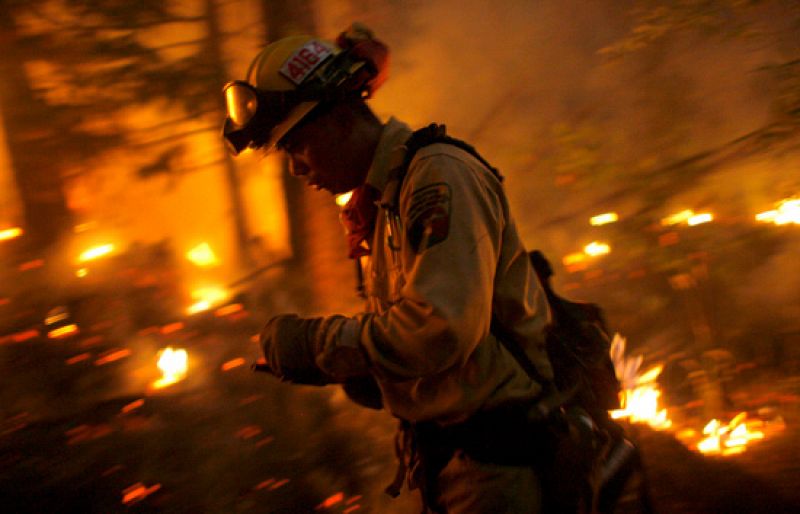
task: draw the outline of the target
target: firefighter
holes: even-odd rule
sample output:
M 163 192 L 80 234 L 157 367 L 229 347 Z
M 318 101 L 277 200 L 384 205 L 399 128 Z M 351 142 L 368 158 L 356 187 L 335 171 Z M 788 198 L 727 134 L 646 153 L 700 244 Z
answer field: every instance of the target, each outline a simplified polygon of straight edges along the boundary
M 228 83 L 224 90 L 228 112 L 223 133 L 232 153 L 249 148 L 286 153 L 292 174 L 333 195 L 354 192 L 343 213 L 352 258 L 365 262 L 363 273 L 364 311 L 358 315 L 305 318 L 286 313 L 268 320 L 260 335 L 265 359 L 257 367 L 293 384 L 341 384 L 350 397 L 364 406 L 386 409 L 401 422 L 398 438 L 400 469 L 389 493 L 397 494 L 402 483 L 421 490 L 425 509 L 436 513 L 542 513 L 542 463 L 547 460 L 547 430 L 541 428 L 541 401 L 552 387 L 553 370 L 545 352 L 544 329 L 550 317 L 545 297 L 516 228 L 498 173 L 466 145 L 436 142 L 443 129 L 432 125 L 433 137 L 411 150 L 412 129 L 393 117 L 382 123 L 365 102 L 387 77 L 388 49 L 364 27 L 356 24 L 331 42 L 310 36 L 291 36 L 266 46 L 252 61 L 246 80 Z M 500 341 L 495 325 L 522 350 L 531 370 L 527 371 Z

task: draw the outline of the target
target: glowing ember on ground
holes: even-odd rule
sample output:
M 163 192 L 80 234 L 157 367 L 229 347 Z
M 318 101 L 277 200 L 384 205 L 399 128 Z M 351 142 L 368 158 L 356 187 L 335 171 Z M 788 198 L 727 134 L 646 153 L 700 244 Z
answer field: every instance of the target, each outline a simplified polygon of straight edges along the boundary
M 615 333 L 611 347 L 611 357 L 614 364 L 617 376 L 622 384 L 621 401 L 622 408 L 610 411 L 612 419 L 626 419 L 635 423 L 646 423 L 655 429 L 660 430 L 671 427 L 672 423 L 668 418 L 667 410 L 659 407 L 659 400 L 661 393 L 655 381 L 662 371 L 663 365 L 656 365 L 640 375 L 639 371 L 643 359 L 641 355 L 631 358 L 625 356 L 626 339 Z
M 228 371 L 235 368 L 239 367 L 245 364 L 245 359 L 240 357 L 241 358 L 236 358 L 223 363 L 221 367 L 222 371 Z
M 113 244 L 105 244 L 96 246 L 84 251 L 79 255 L 78 260 L 81 262 L 86 262 L 94 260 L 108 255 L 114 251 L 115 247 Z
M 49 331 L 47 337 L 51 339 L 57 339 L 64 338 L 69 336 L 74 335 L 79 333 L 79 327 L 75 324 L 68 324 Z
M 78 278 L 82 278 L 87 276 L 88 274 L 88 269 L 86 268 L 81 268 L 77 270 L 76 271 L 75 273 Z
M 581 252 L 578 252 L 569 254 L 562 259 L 562 263 L 566 266 L 570 266 L 573 265 L 578 264 L 586 260 L 586 255 Z
M 671 215 L 661 220 L 661 224 L 664 226 L 668 226 L 680 224 L 685 222 L 688 226 L 694 226 L 712 221 L 714 218 L 713 214 L 708 212 L 702 213 L 695 213 L 692 209 L 687 209 Z
M 112 350 L 105 353 L 99 358 L 95 361 L 95 365 L 98 366 L 104 365 L 121 359 L 130 356 L 132 353 L 130 349 L 125 348 L 123 349 Z
M 755 216 L 756 221 L 775 223 L 776 225 L 795 224 L 800 225 L 800 199 L 796 198 L 790 198 L 778 202 L 776 209 L 760 213 Z
M 614 212 L 610 212 L 594 216 L 590 218 L 590 224 L 593 226 L 600 226 L 618 221 L 618 214 Z
M 196 301 L 187 309 L 187 313 L 191 315 L 210 310 L 213 307 L 226 299 L 228 295 L 224 289 L 219 287 L 207 287 L 198 289 L 192 292 L 192 298 Z
M 343 492 L 338 492 L 331 496 L 326 499 L 317 506 L 314 510 L 320 510 L 332 507 L 344 501 L 345 496 Z
M 235 303 L 228 305 L 219 308 L 219 309 L 215 310 L 215 316 L 220 317 L 228 316 L 234 314 L 244 311 L 244 306 L 239 303 Z
M 219 264 L 219 262 L 215 254 L 208 243 L 204 242 L 189 250 L 186 254 L 187 259 L 199 267 L 207 267 Z
M 152 486 L 148 487 L 139 482 L 125 489 L 123 492 L 122 504 L 131 504 L 142 500 L 157 491 L 161 488 L 161 484 L 156 484 Z
M 143 406 L 144 404 L 144 400 L 142 399 L 138 399 L 122 407 L 121 412 L 124 414 L 128 413 Z
M 611 248 L 608 244 L 600 242 L 594 241 L 584 247 L 584 251 L 587 255 L 592 256 L 597 256 L 604 255 L 610 253 Z
M 687 219 L 687 224 L 690 226 L 694 226 L 710 222 L 713 220 L 713 214 L 709 213 L 702 213 L 698 214 L 693 214 L 691 217 Z
M 761 422 L 751 422 L 749 428 L 746 419 L 746 412 L 737 414 L 728 424 L 723 425 L 716 419 L 711 420 L 703 429 L 703 433 L 706 437 L 697 444 L 697 449 L 704 454 L 713 454 L 730 455 L 744 452 L 748 443 L 753 440 L 764 439 L 764 433 L 754 428 Z
M 162 373 L 162 377 L 153 383 L 153 387 L 157 389 L 163 388 L 173 384 L 185 378 L 188 366 L 188 355 L 185 349 L 174 349 L 171 347 L 163 348 L 159 353 L 159 358 L 157 365 Z
M 10 240 L 19 237 L 23 234 L 23 230 L 18 227 L 13 227 L 0 230 L 0 241 Z

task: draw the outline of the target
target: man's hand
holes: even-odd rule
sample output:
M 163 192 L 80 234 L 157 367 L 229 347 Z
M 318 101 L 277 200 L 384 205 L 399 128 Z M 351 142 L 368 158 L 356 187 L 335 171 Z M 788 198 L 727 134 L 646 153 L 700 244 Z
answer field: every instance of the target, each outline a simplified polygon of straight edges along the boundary
M 321 371 L 316 362 L 316 356 L 320 350 L 318 338 L 323 318 L 300 318 L 292 313 L 273 317 L 267 322 L 260 335 L 260 341 L 266 362 L 258 365 L 256 369 L 266 371 L 285 381 L 310 385 L 324 385 L 334 382 L 331 378 Z

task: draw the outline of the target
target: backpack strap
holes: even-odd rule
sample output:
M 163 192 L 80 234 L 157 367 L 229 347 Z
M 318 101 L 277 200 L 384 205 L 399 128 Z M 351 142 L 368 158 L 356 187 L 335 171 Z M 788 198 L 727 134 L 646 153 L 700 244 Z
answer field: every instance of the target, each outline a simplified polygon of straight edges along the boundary
M 465 151 L 474 157 L 484 166 L 488 169 L 502 182 L 503 178 L 500 172 L 481 156 L 473 146 L 462 140 L 447 135 L 445 125 L 433 123 L 425 127 L 414 131 L 404 144 L 405 151 L 402 155 L 402 159 L 398 161 L 396 165 L 392 167 L 389 173 L 389 180 L 379 205 L 395 213 L 399 212 L 399 197 L 403 182 L 414 157 L 419 150 L 427 146 L 438 143 L 443 143 L 455 146 Z

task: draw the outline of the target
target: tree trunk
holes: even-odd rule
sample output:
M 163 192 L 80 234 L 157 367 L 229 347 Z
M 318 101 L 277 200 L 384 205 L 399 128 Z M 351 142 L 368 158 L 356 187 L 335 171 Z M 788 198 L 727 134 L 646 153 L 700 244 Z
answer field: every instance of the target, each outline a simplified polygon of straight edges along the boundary
M 347 251 L 343 228 L 338 221 L 339 209 L 328 193 L 318 192 L 304 186 L 303 182 L 289 174 L 288 169 L 284 164 L 283 181 L 286 194 L 290 227 L 290 241 L 294 258 L 295 274 L 306 284 L 300 301 L 305 311 L 315 313 L 348 310 L 355 300 L 355 280 L 352 263 L 347 258 Z M 269 42 L 294 34 L 316 34 L 312 0 L 263 0 L 262 7 Z
M 237 259 L 239 266 L 245 269 L 251 268 L 253 264 L 249 250 L 249 231 L 241 191 L 241 183 L 236 166 L 231 155 L 226 150 L 224 160 L 225 176 L 229 191 L 229 198 L 232 212 L 237 246 Z M 205 10 L 207 17 L 208 38 L 206 44 L 206 52 L 217 83 L 222 85 L 226 79 L 225 64 L 221 53 L 222 43 L 222 36 L 219 21 L 218 7 L 215 0 L 205 0 Z M 220 101 L 220 115 L 223 111 L 223 105 Z
M 47 121 L 50 117 L 49 107 L 41 100 L 35 97 L 20 56 L 19 43 L 12 9 L 8 2 L 0 1 L 0 45 L 4 50 L 0 65 L 0 103 L 12 170 L 21 201 L 25 234 L 25 247 L 30 251 L 41 252 L 56 242 L 71 226 L 71 214 L 67 206 L 60 174 L 61 164 L 57 145 L 53 145 L 54 131 Z M 55 151 L 47 151 L 48 147 Z

